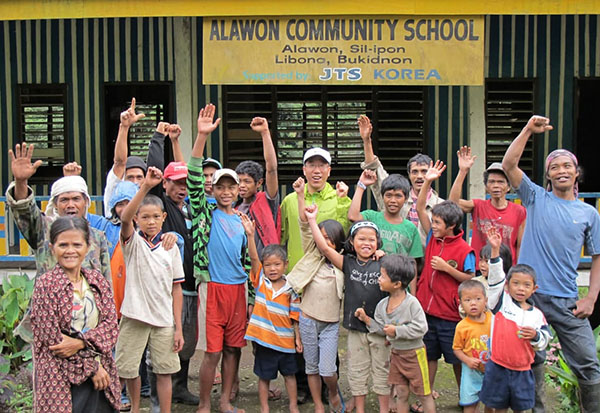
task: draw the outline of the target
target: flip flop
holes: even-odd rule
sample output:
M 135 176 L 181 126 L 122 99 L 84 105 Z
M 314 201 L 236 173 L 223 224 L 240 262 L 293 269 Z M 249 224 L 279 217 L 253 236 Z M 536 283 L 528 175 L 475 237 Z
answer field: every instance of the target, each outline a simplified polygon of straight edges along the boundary
M 330 400 L 329 405 L 330 411 L 334 413 L 345 413 L 346 411 L 346 406 L 340 389 L 338 384 L 337 388 L 340 401 L 340 405 L 337 409 L 333 407 L 333 405 Z
M 215 375 L 213 382 L 213 385 L 217 385 L 222 383 L 222 377 L 220 372 L 217 372 Z
M 410 407 L 410 411 L 413 413 L 423 413 L 424 411 L 423 407 L 420 401 L 418 400 L 417 399 Z
M 269 389 L 268 392 L 269 393 L 268 400 L 273 401 L 280 400 L 282 395 L 282 390 L 277 387 L 272 388 L 274 389 Z

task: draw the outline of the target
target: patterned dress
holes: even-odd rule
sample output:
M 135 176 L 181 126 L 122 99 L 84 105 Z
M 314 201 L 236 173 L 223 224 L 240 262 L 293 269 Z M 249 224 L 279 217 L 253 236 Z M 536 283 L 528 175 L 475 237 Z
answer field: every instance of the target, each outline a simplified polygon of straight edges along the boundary
M 81 319 L 77 315 L 79 308 L 72 284 L 60 266 L 56 265 L 52 270 L 42 275 L 37 279 L 31 301 L 31 319 L 34 338 L 33 348 L 34 362 L 34 404 L 36 412 L 72 412 L 71 385 L 80 385 L 95 375 L 100 363 L 110 376 L 110 385 L 104 392 L 109 403 L 117 410 L 120 406 L 120 386 L 112 350 L 116 343 L 118 335 L 118 328 L 113 296 L 110 286 L 101 273 L 95 270 L 82 269 L 82 273 L 92 293 L 97 309 L 97 324 L 95 328 L 87 329 L 77 334 L 77 338 L 82 339 L 87 346 L 72 356 L 65 359 L 57 357 L 49 350 L 49 346 L 59 344 L 62 340 L 62 333 L 73 335 L 74 319 Z

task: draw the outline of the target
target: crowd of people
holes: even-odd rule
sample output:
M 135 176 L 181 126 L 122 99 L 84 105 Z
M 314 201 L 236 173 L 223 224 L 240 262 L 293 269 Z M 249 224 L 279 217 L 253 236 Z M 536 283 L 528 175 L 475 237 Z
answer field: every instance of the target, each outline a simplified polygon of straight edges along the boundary
M 484 171 L 483 180 L 489 199 L 460 199 L 463 182 L 477 158 L 467 146 L 457 152 L 459 171 L 447 201 L 442 199 L 431 186 L 445 171 L 445 163 L 420 153 L 408 160 L 408 177 L 387 173 L 371 145 L 372 122 L 364 115 L 357 120 L 365 157 L 352 200 L 345 182 L 328 183 L 333 158 L 325 148 L 309 148 L 303 155 L 302 176 L 293 183 L 293 191 L 280 201 L 277 158 L 266 118 L 253 118 L 249 126 L 262 138 L 265 165 L 244 160 L 233 170 L 204 155 L 206 140 L 219 125 L 212 103 L 200 110 L 191 158 L 186 159 L 179 142 L 181 127 L 161 121 L 150 141 L 147 160 L 127 155 L 128 130 L 139 119 L 134 100 L 121 115 L 113 166 L 107 175 L 103 216 L 87 213 L 91 200 L 79 164 L 65 164 L 64 177 L 53 183 L 48 208 L 41 212 L 28 181 L 42 162 L 34 159 L 34 145 L 20 144 L 9 152 L 14 180 L 6 190 L 7 203 L 24 238 L 36 253 L 36 284 L 28 315 L 16 332 L 33 343 L 35 411 L 94 412 L 139 411 L 141 394 L 150 394 L 154 411 L 170 412 L 172 403 L 197 404 L 199 413 L 211 412 L 211 388 L 220 380 L 219 412 L 245 412 L 234 405 L 239 386 L 238 370 L 242 348 L 251 342 L 261 411 L 269 412 L 269 400 L 281 392 L 271 381 L 283 375 L 291 413 L 298 412 L 298 404 L 312 399 L 315 412 L 364 412 L 370 388 L 377 396 L 380 412 L 436 412 L 434 387 L 439 358 L 452 365 L 459 391 L 459 404 L 465 412 L 486 411 L 544 411 L 544 350 L 554 334 L 558 335 L 567 363 L 578 378 L 583 412 L 600 412 L 600 366 L 589 320 L 600 289 L 600 216 L 594 208 L 577 200 L 577 157 L 562 148 L 551 153 L 546 160 L 546 188 L 534 183 L 518 166 L 528 139 L 551 129 L 548 118 L 533 116 L 507 150 L 502 163 L 493 163 Z M 578 299 L 577 268 L 583 245 L 592 257 L 588 294 Z M 197 349 L 204 351 L 199 373 L 199 397 L 188 389 L 189 361 Z M 351 398 L 343 396 L 338 381 L 340 368 L 347 369 Z M 342 361 L 338 355 L 340 324 L 347 330 L 347 354 Z M 360 210 L 368 186 L 375 198 L 378 210 Z M 466 238 L 462 228 L 464 212 L 472 215 L 472 235 Z M 164 166 L 164 148 L 168 137 L 175 160 Z M 523 206 L 505 199 L 511 187 L 515 188 Z M 418 400 L 409 406 L 411 392 Z

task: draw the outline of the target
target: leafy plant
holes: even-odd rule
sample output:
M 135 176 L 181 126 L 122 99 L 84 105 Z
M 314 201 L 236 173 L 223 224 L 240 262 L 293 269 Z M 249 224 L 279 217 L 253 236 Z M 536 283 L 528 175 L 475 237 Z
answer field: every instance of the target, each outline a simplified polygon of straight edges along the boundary
M 14 411 L 18 412 L 31 410 L 32 400 L 32 389 L 31 380 L 32 358 L 31 347 L 20 338 L 14 335 L 14 329 L 22 319 L 28 307 L 33 290 L 34 282 L 25 274 L 11 275 L 1 280 L 0 289 L 0 410 Z

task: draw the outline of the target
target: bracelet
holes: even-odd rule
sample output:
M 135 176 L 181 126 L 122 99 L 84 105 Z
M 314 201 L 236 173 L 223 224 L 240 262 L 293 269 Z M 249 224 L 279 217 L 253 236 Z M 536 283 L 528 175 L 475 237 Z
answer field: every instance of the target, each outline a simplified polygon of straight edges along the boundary
M 357 186 L 362 189 L 365 190 L 367 189 L 366 185 L 360 181 L 358 181 Z

